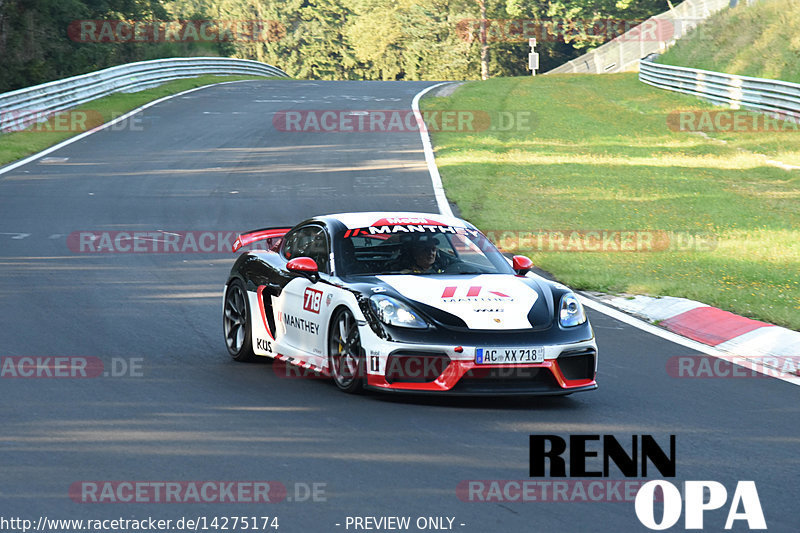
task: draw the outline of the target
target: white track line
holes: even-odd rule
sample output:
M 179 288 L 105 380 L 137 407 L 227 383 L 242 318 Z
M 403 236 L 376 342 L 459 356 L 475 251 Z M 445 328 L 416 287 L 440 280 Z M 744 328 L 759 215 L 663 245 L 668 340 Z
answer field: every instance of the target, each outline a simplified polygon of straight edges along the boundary
M 175 94 L 166 96 L 143 105 L 117 118 L 78 135 L 70 138 L 35 154 L 0 168 L 0 175 L 4 174 L 64 147 L 80 140 L 92 134 L 107 128 L 124 120 L 148 108 L 164 101 L 190 93 L 204 88 L 226 84 L 236 83 L 259 80 L 236 80 L 210 84 L 180 92 Z
M 427 87 L 415 95 L 412 101 L 412 110 L 418 118 L 418 123 L 420 127 L 420 135 L 422 142 L 426 161 L 431 179 L 435 197 L 440 213 L 449 216 L 453 216 L 453 213 L 445 194 L 439 172 L 435 162 L 435 159 L 429 134 L 424 122 L 421 117 L 419 106 L 419 101 L 423 95 L 436 88 L 453 82 L 443 82 Z
M 578 295 L 582 303 L 587 307 L 650 334 L 710 356 L 728 361 L 737 365 L 736 356 L 661 328 L 608 306 L 579 293 Z M 440 176 L 436 164 L 431 142 L 426 128 L 421 126 L 420 133 L 438 207 L 442 214 L 453 216 L 452 211 L 445 195 Z M 751 360 L 747 368 L 768 376 L 796 385 L 800 385 L 800 377 L 776 375 L 774 370 L 753 364 Z M 418 93 L 412 101 L 412 109 L 419 118 L 419 101 L 422 96 L 433 89 L 451 82 L 443 82 L 426 88 Z
M 727 361 L 768 376 L 796 385 L 800 385 L 800 378 L 779 373 L 775 370 L 758 364 L 755 359 L 749 359 L 746 366 L 737 362 L 745 359 L 745 357 L 722 351 L 710 346 L 663 329 L 599 302 L 579 293 L 578 295 L 581 301 L 585 306 L 638 329 L 666 340 L 719 359 Z

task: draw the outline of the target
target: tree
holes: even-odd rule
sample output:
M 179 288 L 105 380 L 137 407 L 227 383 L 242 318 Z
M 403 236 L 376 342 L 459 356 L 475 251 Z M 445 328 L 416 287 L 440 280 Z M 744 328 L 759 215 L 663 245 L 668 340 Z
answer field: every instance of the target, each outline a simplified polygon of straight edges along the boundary
M 546 71 L 614 36 L 597 32 L 593 23 L 605 19 L 638 20 L 666 9 L 667 0 L 0 0 L 0 56 L 4 57 L 0 75 L 0 92 L 126 62 L 162 57 L 194 55 L 224 55 L 254 59 L 276 65 L 295 77 L 325 79 L 485 79 L 492 76 L 522 75 L 527 73 L 528 37 L 537 37 L 542 69 Z M 237 40 L 211 43 L 89 43 L 70 41 L 66 28 L 75 19 L 120 19 L 137 20 L 212 19 L 223 25 L 238 21 L 262 21 L 266 29 L 252 36 L 242 35 Z M 513 21 L 526 20 L 534 35 L 512 31 Z

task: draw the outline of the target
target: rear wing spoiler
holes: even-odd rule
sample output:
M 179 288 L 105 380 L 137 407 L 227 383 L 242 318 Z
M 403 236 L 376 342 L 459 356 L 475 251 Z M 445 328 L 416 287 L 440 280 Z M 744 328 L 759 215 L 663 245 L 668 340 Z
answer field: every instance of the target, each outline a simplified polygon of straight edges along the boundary
M 266 249 L 274 251 L 281 244 L 283 237 L 291 228 L 265 228 L 241 234 L 237 237 L 232 246 L 233 254 L 243 247 L 247 246 L 255 242 L 262 241 L 266 241 Z

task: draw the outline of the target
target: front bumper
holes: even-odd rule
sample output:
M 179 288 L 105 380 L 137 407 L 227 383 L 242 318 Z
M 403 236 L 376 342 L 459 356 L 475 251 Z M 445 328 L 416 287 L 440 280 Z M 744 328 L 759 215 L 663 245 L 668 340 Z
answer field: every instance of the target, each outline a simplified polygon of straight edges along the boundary
M 560 345 L 546 345 L 546 360 L 542 363 L 521 364 L 483 365 L 475 362 L 475 346 L 459 346 L 425 345 L 389 342 L 374 338 L 375 343 L 368 342 L 364 345 L 367 361 L 365 386 L 370 389 L 388 392 L 459 395 L 560 395 L 596 389 L 597 349 L 594 340 Z

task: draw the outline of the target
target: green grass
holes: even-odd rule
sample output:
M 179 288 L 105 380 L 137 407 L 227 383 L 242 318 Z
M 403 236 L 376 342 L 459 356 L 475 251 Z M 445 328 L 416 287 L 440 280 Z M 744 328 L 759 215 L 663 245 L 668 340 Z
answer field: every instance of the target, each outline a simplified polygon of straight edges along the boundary
M 738 7 L 726 9 L 714 15 L 688 35 L 680 40 L 659 59 L 661 63 L 748 76 L 783 80 L 800 83 L 800 3 L 796 0 L 770 0 L 747 6 L 743 0 Z
M 154 88 L 134 93 L 116 93 L 88 103 L 72 111 L 88 111 L 90 117 L 102 117 L 102 122 L 92 123 L 90 119 L 86 121 L 87 129 L 113 119 L 151 101 L 197 87 L 228 81 L 253 79 L 260 80 L 273 78 L 250 76 L 210 76 L 210 75 L 173 81 Z M 82 131 L 69 131 L 69 126 L 61 127 L 53 126 L 53 118 L 47 122 L 32 126 L 27 130 L 0 134 L 0 166 L 12 162 L 45 149 L 75 135 L 82 133 Z
M 485 231 L 594 230 L 656 230 L 710 234 L 716 239 L 711 249 L 671 249 L 647 252 L 555 252 L 532 249 L 530 242 L 503 241 L 508 249 L 532 256 L 533 262 L 578 289 L 686 297 L 773 323 L 800 330 L 800 171 L 788 171 L 766 165 L 764 157 L 747 150 L 754 150 L 789 161 L 800 161 L 800 133 L 733 133 L 724 135 L 727 144 L 694 134 L 671 131 L 667 126 L 667 114 L 676 110 L 704 110 L 711 106 L 688 96 L 657 90 L 639 82 L 634 74 L 611 75 L 558 75 L 529 78 L 501 78 L 465 84 L 449 98 L 425 98 L 422 109 L 509 111 L 532 111 L 535 126 L 521 131 L 441 132 L 432 134 L 438 164 L 449 199 L 457 203 L 463 216 Z

